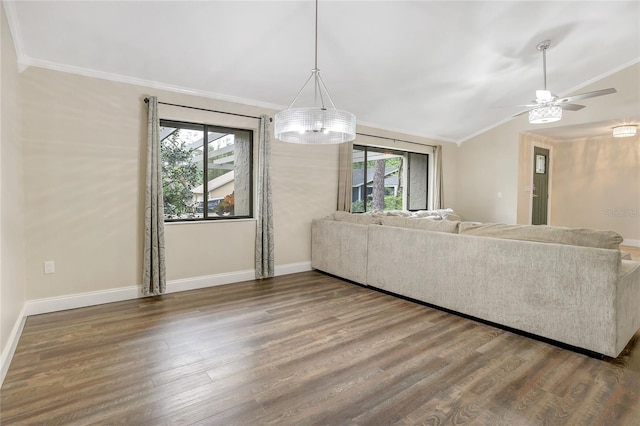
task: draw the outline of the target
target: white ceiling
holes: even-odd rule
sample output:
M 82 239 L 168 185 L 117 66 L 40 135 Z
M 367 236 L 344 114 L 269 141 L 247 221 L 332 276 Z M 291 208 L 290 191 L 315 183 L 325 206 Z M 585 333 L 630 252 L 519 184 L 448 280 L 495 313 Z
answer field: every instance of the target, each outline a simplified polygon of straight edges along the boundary
M 461 142 L 506 120 L 523 109 L 511 106 L 530 102 L 542 84 L 542 55 L 534 46 L 548 38 L 553 42 L 547 53 L 548 87 L 561 97 L 640 60 L 640 1 L 493 1 L 319 1 L 319 69 L 338 108 L 356 113 L 359 123 L 449 141 Z M 40 66 L 187 92 L 277 109 L 286 108 L 309 75 L 314 63 L 314 1 L 262 1 L 22 1 L 5 3 L 21 66 Z M 587 106 L 599 99 L 594 98 L 579 102 Z

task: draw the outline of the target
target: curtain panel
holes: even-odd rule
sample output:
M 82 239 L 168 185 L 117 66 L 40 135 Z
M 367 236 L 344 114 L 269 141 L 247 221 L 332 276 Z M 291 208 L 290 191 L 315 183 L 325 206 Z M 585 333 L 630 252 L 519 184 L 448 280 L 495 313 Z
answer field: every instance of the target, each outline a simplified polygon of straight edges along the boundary
M 162 173 L 160 153 L 158 102 L 156 97 L 149 97 L 148 101 L 146 181 L 145 193 L 144 238 L 142 293 L 147 296 L 165 293 L 166 287 L 164 220 L 162 182 Z
M 339 145 L 339 153 L 338 188 L 337 210 L 340 211 L 351 212 L 352 205 L 353 167 L 353 142 L 347 142 Z
M 259 147 L 258 176 L 258 196 L 256 242 L 255 253 L 256 257 L 255 262 L 255 273 L 256 279 L 261 279 L 275 276 L 274 257 L 274 240 L 273 217 L 271 175 L 271 147 L 269 123 L 269 117 L 265 115 L 261 115 L 258 141 Z
M 442 145 L 437 145 L 434 149 L 434 182 L 433 209 L 444 209 L 445 207 L 444 201 L 443 180 L 442 153 Z

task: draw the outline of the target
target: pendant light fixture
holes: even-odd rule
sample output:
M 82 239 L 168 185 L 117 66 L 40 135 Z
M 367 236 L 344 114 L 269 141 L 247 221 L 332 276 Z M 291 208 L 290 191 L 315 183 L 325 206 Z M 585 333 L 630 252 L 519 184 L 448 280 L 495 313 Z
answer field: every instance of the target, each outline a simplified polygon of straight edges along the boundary
M 315 66 L 310 76 L 304 84 L 287 109 L 276 114 L 274 128 L 275 137 L 284 142 L 307 144 L 333 144 L 347 142 L 354 140 L 356 135 L 356 116 L 352 113 L 337 109 L 321 77 L 318 67 L 318 0 L 316 0 L 315 13 Z M 300 107 L 294 108 L 294 105 L 307 85 L 313 80 L 314 87 L 314 97 L 315 105 L 310 107 Z M 329 105 L 325 105 L 325 101 L 329 101 Z

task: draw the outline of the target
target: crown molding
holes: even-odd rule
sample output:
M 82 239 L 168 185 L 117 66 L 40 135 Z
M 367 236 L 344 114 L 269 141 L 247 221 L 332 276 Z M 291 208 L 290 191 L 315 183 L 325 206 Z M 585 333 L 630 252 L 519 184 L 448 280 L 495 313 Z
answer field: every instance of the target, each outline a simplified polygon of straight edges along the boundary
M 25 68 L 34 67 L 69 73 L 83 76 L 145 87 L 172 92 L 219 100 L 231 102 L 273 110 L 281 110 L 286 108 L 284 106 L 255 100 L 227 95 L 174 85 L 118 74 L 101 71 L 48 61 L 41 60 L 25 57 L 23 64 Z
M 376 123 L 357 120 L 357 124 L 360 125 L 385 131 L 405 134 L 411 136 L 415 136 L 430 139 L 435 142 L 443 142 L 454 143 L 458 144 L 458 141 L 448 138 L 442 136 L 438 136 L 429 134 L 417 133 L 414 131 L 404 129 L 396 128 L 380 125 Z
M 22 33 L 19 22 L 15 5 L 16 1 L 7 1 L 3 0 L 2 4 L 4 8 L 13 42 L 18 64 L 18 70 L 21 74 L 28 66 L 23 65 L 28 61 L 28 58 L 24 51 L 24 45 L 22 39 Z
M 69 73 L 77 75 L 145 87 L 172 92 L 242 104 L 278 111 L 286 109 L 286 106 L 263 102 L 252 99 L 231 96 L 189 88 L 148 80 L 90 69 L 47 61 L 34 59 L 24 55 L 21 63 L 23 70 L 30 67 L 34 67 Z M 382 126 L 375 123 L 358 121 L 358 124 L 365 126 L 387 131 L 394 132 L 431 139 L 435 141 L 441 141 L 453 143 L 457 143 L 457 141 L 444 137 L 417 133 L 409 130 Z
M 558 96 L 565 97 L 570 95 L 576 91 L 599 81 L 622 70 L 634 65 L 640 62 L 640 57 L 638 57 L 628 62 L 610 70 L 604 73 L 578 85 L 563 92 Z

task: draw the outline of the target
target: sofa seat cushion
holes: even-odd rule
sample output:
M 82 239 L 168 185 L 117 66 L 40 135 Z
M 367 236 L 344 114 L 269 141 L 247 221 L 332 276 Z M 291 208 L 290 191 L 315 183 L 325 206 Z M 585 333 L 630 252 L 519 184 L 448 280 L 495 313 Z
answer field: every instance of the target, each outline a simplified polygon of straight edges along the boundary
M 462 222 L 459 225 L 459 233 L 463 234 L 499 238 L 569 245 L 608 249 L 618 249 L 623 240 L 622 236 L 612 231 L 597 230 L 585 228 L 571 228 L 541 225 L 512 225 L 492 223 Z
M 427 218 L 410 218 L 389 216 L 380 218 L 382 225 L 414 229 L 418 229 L 430 231 L 450 233 L 458 233 L 458 226 L 460 222 L 447 220 L 435 220 Z

